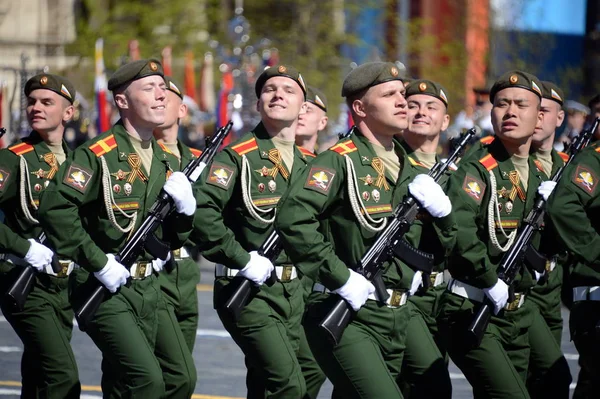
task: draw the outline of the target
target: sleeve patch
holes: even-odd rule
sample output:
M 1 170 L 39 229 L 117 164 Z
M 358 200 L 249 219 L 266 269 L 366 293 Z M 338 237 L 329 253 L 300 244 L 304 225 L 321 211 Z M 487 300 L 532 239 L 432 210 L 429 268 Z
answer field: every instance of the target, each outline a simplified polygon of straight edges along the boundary
M 217 162 L 213 162 L 209 171 L 207 178 L 206 183 L 225 189 L 227 189 L 231 183 L 235 174 L 235 170 L 229 166 Z
M 3 169 L 0 169 L 0 192 L 4 191 L 5 187 L 9 184 L 8 183 L 10 177 L 10 173 L 7 171 Z
M 482 181 L 468 174 L 467 174 L 464 179 L 462 188 L 465 192 L 479 204 L 481 203 L 483 196 L 485 192 L 486 186 Z
M 89 183 L 93 174 L 93 172 L 76 164 L 71 164 L 64 178 L 63 183 L 71 187 L 84 194 L 87 189 Z
M 335 170 L 319 167 L 311 167 L 308 177 L 305 183 L 304 188 L 319 192 L 323 194 L 327 194 L 331 186 L 331 184 L 335 176 L 336 172 Z
M 598 179 L 592 169 L 585 165 L 578 165 L 573 175 L 572 180 L 575 184 L 585 192 L 590 195 L 594 194 L 598 183 Z

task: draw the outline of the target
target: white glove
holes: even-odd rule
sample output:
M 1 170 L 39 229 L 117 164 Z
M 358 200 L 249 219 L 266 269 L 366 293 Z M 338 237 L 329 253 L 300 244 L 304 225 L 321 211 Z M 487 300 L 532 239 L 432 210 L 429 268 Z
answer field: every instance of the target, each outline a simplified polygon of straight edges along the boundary
M 415 294 L 419 288 L 420 287 L 422 286 L 423 282 L 423 280 L 422 271 L 416 271 L 414 275 L 412 280 L 411 285 L 409 292 L 411 296 Z
M 494 286 L 488 288 L 484 288 L 483 290 L 485 294 L 494 304 L 494 314 L 498 314 L 506 305 L 508 301 L 509 295 L 508 285 L 502 280 L 498 279 Z
M 375 292 L 375 288 L 372 283 L 368 281 L 365 277 L 350 269 L 350 276 L 345 284 L 341 287 L 333 291 L 335 293 L 341 296 L 352 307 L 354 311 L 358 311 L 363 306 L 367 300 L 369 295 L 373 294 Z
M 541 183 L 538 187 L 537 192 L 543 197 L 544 201 L 547 201 L 550 195 L 553 191 L 556 186 L 557 183 L 553 181 L 549 180 Z
M 263 256 L 259 255 L 257 251 L 252 251 L 249 253 L 251 258 L 244 268 L 240 270 L 238 274 L 250 280 L 259 286 L 263 284 L 270 276 L 274 268 L 272 262 L 267 258 Z
M 105 266 L 99 272 L 94 272 L 94 276 L 112 293 L 115 293 L 119 287 L 125 284 L 130 276 L 129 271 L 121 264 L 117 262 L 113 254 L 107 254 L 108 260 Z
M 418 174 L 408 186 L 409 192 L 433 217 L 438 218 L 445 217 L 451 212 L 452 206 L 448 197 L 444 192 L 440 185 L 435 182 L 432 177 L 425 174 Z
M 163 260 L 159 258 L 151 260 L 153 270 L 157 272 L 158 273 L 160 272 L 164 269 L 164 265 L 168 262 L 171 257 L 171 252 L 168 252 L 167 259 Z
M 542 277 L 544 276 L 545 272 L 540 273 L 535 270 L 534 271 L 534 278 L 536 282 L 539 282 Z
M 166 182 L 163 188 L 173 199 L 177 212 L 189 216 L 193 215 L 196 209 L 196 201 L 192 191 L 192 187 L 190 182 L 182 172 L 174 172 Z
M 44 267 L 52 262 L 52 258 L 54 254 L 52 250 L 32 239 L 27 239 L 31 244 L 29 249 L 27 253 L 24 258 L 25 261 L 32 266 L 39 272 L 43 271 Z

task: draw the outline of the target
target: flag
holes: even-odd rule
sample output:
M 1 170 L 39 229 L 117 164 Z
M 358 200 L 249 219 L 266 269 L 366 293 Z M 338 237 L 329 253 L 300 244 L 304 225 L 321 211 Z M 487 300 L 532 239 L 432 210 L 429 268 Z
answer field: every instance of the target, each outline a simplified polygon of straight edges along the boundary
M 139 48 L 139 42 L 134 39 L 129 41 L 129 55 L 130 61 L 135 61 L 141 59 Z
M 187 51 L 185 54 L 184 79 L 184 90 L 185 94 L 192 99 L 197 103 L 196 88 L 194 65 L 194 57 L 192 51 Z
M 229 97 L 234 85 L 233 75 L 229 68 L 228 68 L 223 72 L 216 110 L 216 126 L 217 128 L 225 126 L 231 118 L 231 114 L 229 104 Z M 224 147 L 230 143 L 232 135 L 230 133 L 223 141 L 222 147 Z
M 95 47 L 95 95 L 97 111 L 97 130 L 99 134 L 108 130 L 110 126 L 109 116 L 107 112 L 106 95 L 107 85 L 103 57 L 103 39 L 99 38 L 96 42 Z
M 172 77 L 172 71 L 171 67 L 172 61 L 172 51 L 170 46 L 166 46 L 162 51 L 161 56 L 162 54 L 162 62 L 164 73 L 167 77 L 168 76 Z
M 215 97 L 213 77 L 213 57 L 210 52 L 205 54 L 203 65 L 201 70 L 200 81 L 199 106 L 202 111 L 212 113 L 215 108 Z

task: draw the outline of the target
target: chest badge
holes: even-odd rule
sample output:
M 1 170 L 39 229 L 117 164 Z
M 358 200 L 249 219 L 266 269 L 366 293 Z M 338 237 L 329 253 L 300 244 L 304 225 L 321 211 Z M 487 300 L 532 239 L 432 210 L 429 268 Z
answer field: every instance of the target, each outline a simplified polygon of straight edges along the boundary
M 264 192 L 265 188 L 265 184 L 263 183 L 259 183 L 257 188 L 260 193 Z
M 507 214 L 510 214 L 513 210 L 513 202 L 511 201 L 507 201 L 505 204 L 505 209 Z
M 268 188 L 270 192 L 274 192 L 276 190 L 277 186 L 275 181 L 274 180 L 270 180 L 268 183 Z
M 127 177 L 131 172 L 126 172 L 120 169 L 117 172 L 113 173 L 111 173 L 111 177 L 112 176 L 117 180 L 125 180 Z
M 379 202 L 380 198 L 380 192 L 378 190 L 374 189 L 371 193 L 372 197 L 375 202 Z
M 364 182 L 364 185 L 372 185 L 373 183 L 373 179 L 371 175 L 369 174 L 368 174 L 364 177 L 360 177 L 359 179 Z
M 362 197 L 364 201 L 368 201 L 370 197 L 370 195 L 368 191 L 364 191 L 363 193 L 362 191 Z
M 125 183 L 123 187 L 124 191 L 124 192 L 128 197 L 132 192 L 132 185 L 129 183 Z

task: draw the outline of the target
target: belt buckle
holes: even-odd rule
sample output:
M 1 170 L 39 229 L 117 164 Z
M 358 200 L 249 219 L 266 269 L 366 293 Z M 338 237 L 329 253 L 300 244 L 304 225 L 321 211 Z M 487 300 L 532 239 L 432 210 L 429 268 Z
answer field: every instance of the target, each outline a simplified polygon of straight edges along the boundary
M 394 289 L 391 294 L 389 306 L 392 307 L 399 307 L 403 305 L 402 300 L 404 296 L 405 292 L 404 290 Z
M 514 294 L 515 298 L 514 300 L 507 304 L 505 309 L 508 311 L 513 311 L 519 308 L 519 305 L 522 295 L 521 293 L 516 293 Z
M 549 273 L 552 271 L 556 264 L 556 260 L 554 257 L 550 259 L 547 259 L 545 267 L 546 272 Z
M 61 270 L 55 275 L 58 277 L 66 277 L 68 274 L 69 265 L 72 262 L 68 261 L 59 260 L 60 266 L 61 266 Z
M 181 260 L 181 249 L 179 248 L 172 251 L 172 254 L 175 260 Z
M 431 287 L 435 286 L 436 278 L 439 273 L 440 272 L 432 272 L 430 275 L 430 285 Z
M 147 266 L 148 268 L 150 262 L 144 261 L 140 262 L 138 262 L 137 265 L 135 276 L 132 276 L 132 278 L 137 279 L 141 279 L 145 277 L 146 276 Z
M 285 266 L 280 266 L 282 267 L 282 271 L 280 280 L 283 282 L 288 282 L 292 280 L 292 276 L 293 266 L 291 265 L 283 265 Z

